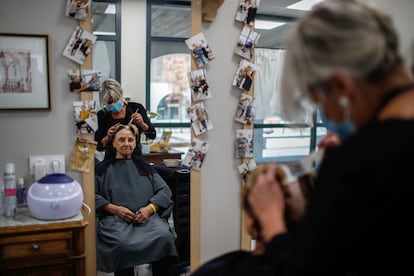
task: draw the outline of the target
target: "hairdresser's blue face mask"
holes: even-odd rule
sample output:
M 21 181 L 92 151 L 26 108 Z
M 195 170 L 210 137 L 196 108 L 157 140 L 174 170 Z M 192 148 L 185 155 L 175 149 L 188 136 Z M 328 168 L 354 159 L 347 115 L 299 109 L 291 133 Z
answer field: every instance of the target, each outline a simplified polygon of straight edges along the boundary
M 351 135 L 355 133 L 356 129 L 354 124 L 351 119 L 349 115 L 345 115 L 345 117 L 343 121 L 339 123 L 336 122 L 332 120 L 327 117 L 322 106 L 319 106 L 319 113 L 323 124 L 327 129 L 331 131 L 337 135 L 342 139 L 340 140 L 344 140 L 347 138 Z
M 107 107 L 111 112 L 118 113 L 122 110 L 123 105 L 123 101 L 121 100 L 118 101 L 114 103 L 108 104 Z

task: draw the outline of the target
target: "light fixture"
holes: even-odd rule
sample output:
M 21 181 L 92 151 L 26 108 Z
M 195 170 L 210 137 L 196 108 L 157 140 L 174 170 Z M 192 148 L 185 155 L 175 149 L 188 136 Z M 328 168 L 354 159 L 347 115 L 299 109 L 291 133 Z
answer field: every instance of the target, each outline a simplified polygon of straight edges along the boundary
M 324 0 L 301 0 L 303 1 L 299 1 L 294 4 L 287 6 L 287 9 L 303 10 L 304 11 L 309 10 L 316 4 L 323 1 Z
M 107 14 L 116 14 L 116 8 L 115 4 L 108 4 L 104 13 Z
M 281 26 L 287 23 L 283 22 L 272 21 L 262 20 L 255 20 L 254 27 L 256 29 L 268 30 L 276 28 Z

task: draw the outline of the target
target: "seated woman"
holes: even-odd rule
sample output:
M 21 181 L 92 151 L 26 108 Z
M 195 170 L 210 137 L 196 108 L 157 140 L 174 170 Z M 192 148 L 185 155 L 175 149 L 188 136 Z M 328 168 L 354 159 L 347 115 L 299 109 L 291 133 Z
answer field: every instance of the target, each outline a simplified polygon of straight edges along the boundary
M 177 256 L 174 236 L 167 221 L 172 209 L 171 191 L 165 182 L 146 161 L 133 153 L 136 146 L 136 137 L 138 133 L 136 126 L 119 125 L 114 132 L 112 144 L 115 152 L 111 157 L 98 164 L 95 170 L 95 197 L 97 220 L 96 226 L 97 238 L 97 267 L 99 271 L 108 272 L 115 272 L 115 275 L 134 275 L 134 266 L 152 262 L 153 276 L 166 276 L 171 275 L 171 267 Z

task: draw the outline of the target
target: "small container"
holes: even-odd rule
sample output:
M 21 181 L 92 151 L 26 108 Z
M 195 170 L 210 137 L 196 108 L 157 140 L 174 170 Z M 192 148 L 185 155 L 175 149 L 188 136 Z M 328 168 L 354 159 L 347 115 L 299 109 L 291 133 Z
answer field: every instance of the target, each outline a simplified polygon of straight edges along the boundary
M 24 179 L 22 178 L 18 178 L 17 181 L 17 189 L 16 193 L 17 201 L 17 206 L 19 207 L 23 207 L 27 206 L 26 201 L 26 189 L 24 186 Z

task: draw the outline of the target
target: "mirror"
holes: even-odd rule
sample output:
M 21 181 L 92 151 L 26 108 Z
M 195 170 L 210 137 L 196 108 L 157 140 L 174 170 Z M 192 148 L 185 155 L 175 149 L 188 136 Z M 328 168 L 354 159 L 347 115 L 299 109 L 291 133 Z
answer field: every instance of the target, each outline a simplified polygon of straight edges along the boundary
M 191 1 L 171 1 L 162 0 L 158 1 L 147 1 L 150 9 L 151 17 L 149 23 L 151 35 L 148 40 L 147 65 L 147 85 L 148 89 L 146 106 L 148 110 L 162 115 L 152 122 L 159 125 L 157 132 L 160 136 L 163 131 L 172 130 L 174 134 L 171 138 L 171 142 L 180 150 L 185 153 L 189 145 L 191 137 L 191 132 L 188 126 L 188 118 L 185 110 L 190 102 L 188 84 L 184 75 L 188 70 L 190 63 L 188 48 L 183 44 L 184 40 L 191 36 Z M 257 15 L 257 20 L 268 21 L 281 21 L 285 23 L 277 28 L 255 28 L 261 35 L 257 47 L 274 49 L 283 48 L 283 39 L 301 11 L 287 9 L 287 6 L 301 1 L 289 0 L 285 1 L 261 0 Z M 115 58 L 117 52 L 116 43 L 117 31 L 110 26 L 115 23 L 116 19 L 108 19 L 113 16 L 109 8 L 102 6 L 99 9 L 100 17 L 94 18 L 93 25 L 102 37 L 100 50 L 94 54 L 94 62 L 105 60 L 110 69 L 106 75 L 113 76 L 117 74 Z M 95 1 L 99 6 L 105 1 Z M 102 60 L 100 52 L 106 57 Z

